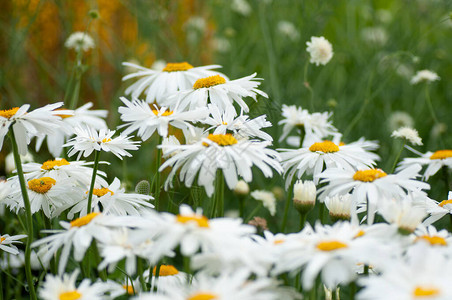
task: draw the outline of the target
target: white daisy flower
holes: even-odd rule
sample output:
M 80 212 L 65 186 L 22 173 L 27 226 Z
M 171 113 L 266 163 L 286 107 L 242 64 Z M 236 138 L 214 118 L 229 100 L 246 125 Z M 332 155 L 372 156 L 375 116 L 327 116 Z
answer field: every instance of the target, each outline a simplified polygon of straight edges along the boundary
M 446 229 L 438 230 L 432 225 L 427 226 L 421 225 L 416 228 L 414 234 L 410 236 L 413 238 L 413 242 L 416 243 L 423 242 L 430 246 L 435 247 L 442 247 L 446 249 L 450 254 L 450 248 L 452 245 L 452 235 Z
M 101 151 L 110 152 L 122 160 L 122 156 L 133 156 L 125 150 L 137 150 L 139 146 L 139 142 L 129 140 L 133 137 L 129 137 L 122 135 L 113 138 L 113 136 L 116 131 L 112 131 L 108 129 L 102 129 L 98 132 L 90 127 L 78 127 L 74 129 L 76 136 L 70 140 L 63 146 L 66 147 L 73 146 L 68 153 L 69 157 L 79 152 L 77 160 L 79 160 L 81 156 L 87 157 L 94 151 Z
M 149 201 L 154 199 L 152 196 L 133 193 L 125 193 L 125 189 L 121 187 L 121 181 L 116 177 L 111 184 L 103 187 L 99 186 L 95 187 L 93 191 L 92 206 L 92 211 L 97 212 L 103 212 L 104 214 L 123 215 L 140 215 L 145 211 L 154 207 Z M 88 195 L 88 190 L 82 199 L 77 202 L 71 202 L 62 209 L 64 210 L 69 207 L 72 207 L 67 214 L 68 219 L 72 219 L 76 213 L 80 213 L 81 216 L 86 215 L 87 211 Z
M 7 110 L 0 110 L 0 149 L 1 151 L 4 139 L 11 125 L 14 132 L 16 143 L 17 143 L 20 155 L 27 155 L 27 146 L 30 142 L 32 137 L 40 135 L 48 135 L 53 134 L 57 131 L 61 124 L 61 118 L 56 115 L 55 109 L 62 106 L 62 102 L 51 104 L 34 110 L 30 112 L 27 112 L 31 105 L 27 104 Z
M 273 217 L 276 213 L 276 200 L 275 195 L 271 192 L 263 190 L 256 190 L 250 193 L 250 195 L 255 199 L 262 202 L 264 207 L 269 210 L 270 213 Z
M 452 150 L 446 149 L 442 149 L 444 150 L 440 150 L 433 152 L 426 152 L 425 154 L 419 153 L 420 157 L 414 158 L 405 158 L 398 164 L 397 171 L 400 171 L 410 167 L 415 164 L 425 165 L 427 166 L 424 172 L 423 177 L 426 181 L 431 176 L 435 175 L 442 167 L 452 168 Z
M 252 140 L 237 140 L 232 134 L 209 134 L 209 136 L 194 144 L 186 145 L 181 145 L 163 146 L 169 155 L 173 152 L 179 152 L 164 162 L 159 170 L 160 172 L 169 166 L 173 167 L 165 183 L 165 188 L 172 187 L 172 180 L 178 170 L 181 169 L 179 174 L 180 180 L 184 182 L 187 187 L 191 186 L 198 174 L 198 184 L 206 189 L 206 192 L 209 197 L 213 194 L 214 188 L 214 181 L 216 176 L 217 170 L 222 170 L 226 182 L 229 189 L 233 189 L 236 185 L 238 181 L 238 176 L 242 177 L 246 182 L 252 181 L 252 166 L 255 165 L 262 171 L 265 177 L 270 177 L 273 175 L 272 168 L 279 173 L 283 171 L 279 163 L 279 156 L 276 151 L 267 148 L 271 142 L 263 141 L 263 142 Z
M 132 67 L 138 69 L 139 71 L 127 75 L 122 78 L 123 81 L 133 78 L 142 77 L 125 90 L 125 94 L 127 95 L 131 94 L 132 98 L 139 98 L 143 91 L 146 95 L 146 102 L 151 103 L 155 101 L 162 106 L 167 106 L 166 99 L 167 95 L 173 94 L 178 91 L 186 90 L 191 88 L 197 79 L 209 76 L 217 75 L 222 73 L 211 70 L 213 69 L 222 68 L 218 65 L 211 65 L 199 67 L 194 67 L 187 62 L 177 63 L 167 63 L 165 67 L 161 70 L 149 69 L 132 63 L 124 62 L 123 65 L 127 67 Z
M 318 139 L 322 139 L 332 135 L 334 136 L 338 134 L 337 129 L 332 125 L 332 121 L 328 119 L 332 116 L 332 113 L 324 112 L 319 114 L 318 112 L 311 114 L 305 109 L 292 105 L 291 106 L 283 105 L 282 108 L 282 113 L 283 119 L 278 124 L 283 124 L 283 133 L 278 141 L 283 141 L 294 128 L 302 128 L 304 131 L 307 139 L 312 140 L 311 136 L 315 136 Z
M 162 264 L 159 270 L 159 276 L 157 282 L 157 291 L 161 292 L 165 292 L 172 289 L 176 286 L 182 286 L 186 284 L 187 280 L 187 273 L 178 270 L 174 265 Z M 157 270 L 157 267 L 155 266 L 152 273 L 151 286 L 150 291 L 154 290 L 156 282 L 155 278 Z M 149 268 L 142 275 L 147 283 L 149 280 Z
M 284 20 L 277 22 L 277 29 L 279 34 L 283 36 L 288 37 L 290 40 L 295 41 L 299 39 L 300 38 L 300 34 L 293 23 L 285 20 Z
M 391 114 L 388 119 L 388 126 L 391 132 L 398 129 L 399 128 L 404 127 L 408 127 L 412 128 L 414 125 L 414 121 L 412 117 L 407 113 L 402 111 L 396 111 L 392 113 Z
M 179 287 L 176 285 L 172 288 L 160 293 L 143 293 L 135 299 L 146 300 L 188 300 L 207 299 L 238 300 L 250 300 L 297 299 L 296 293 L 280 287 L 278 282 L 272 279 L 264 277 L 260 277 L 253 279 L 249 279 L 249 273 L 245 270 L 239 270 L 234 272 L 225 272 L 216 277 L 209 276 L 203 273 L 197 274 L 196 279 L 192 284 L 188 284 Z
M 50 177 L 56 180 L 70 179 L 76 181 L 78 185 L 83 186 L 90 184 L 92 173 L 92 168 L 87 166 L 93 165 L 93 162 L 77 161 L 69 161 L 63 158 L 54 158 L 56 159 L 46 161 L 42 164 L 32 163 L 23 164 L 23 170 L 27 179 L 33 179 L 43 177 Z M 97 170 L 96 182 L 104 186 L 108 184 L 103 177 L 106 177 L 105 172 Z M 99 162 L 105 164 L 110 164 L 107 162 Z
M 422 168 L 418 165 L 414 165 L 396 174 L 388 174 L 380 169 L 361 169 L 357 171 L 333 168 L 327 170 L 320 174 L 321 184 L 326 183 L 328 184 L 320 189 L 320 199 L 323 200 L 327 196 L 331 197 L 338 194 L 342 195 L 350 193 L 353 200 L 353 207 L 355 211 L 358 205 L 365 205 L 369 219 L 368 222 L 372 225 L 377 207 L 386 199 L 390 199 L 394 198 L 399 199 L 405 197 L 407 192 L 420 193 L 420 190 L 426 190 L 430 189 L 430 185 L 415 179 L 419 176 L 418 172 Z
M 443 217 L 448 214 L 452 214 L 452 191 L 449 191 L 448 195 L 448 199 L 440 202 L 430 199 L 425 200 L 424 203 L 420 203 L 419 205 L 425 209 L 429 215 L 429 217 L 422 223 L 425 225 L 429 225 L 437 221 Z
M 331 43 L 322 36 L 320 37 L 311 37 L 310 41 L 306 43 L 307 47 L 307 51 L 310 55 L 310 62 L 317 66 L 321 64 L 326 65 L 330 61 L 333 56 L 333 49 Z
M 55 158 L 60 156 L 64 145 L 68 137 L 72 136 L 74 132 L 74 128 L 82 125 L 91 127 L 96 130 L 105 129 L 107 128 L 106 121 L 102 118 L 106 118 L 108 111 L 106 110 L 89 110 L 93 105 L 92 101 L 72 111 L 73 110 L 57 110 L 58 114 L 56 114 L 62 118 L 61 128 L 52 135 L 44 136 L 38 136 L 36 143 L 36 151 L 39 151 L 43 141 L 46 137 L 48 150 Z
M 138 130 L 137 135 L 144 141 L 151 137 L 153 133 L 157 130 L 159 135 L 167 138 L 169 125 L 178 128 L 183 129 L 187 128 L 191 129 L 193 126 L 188 122 L 195 122 L 207 117 L 208 113 L 207 108 L 199 108 L 194 110 L 183 112 L 177 109 L 173 110 L 169 110 L 165 107 L 158 108 L 155 104 L 153 109 L 147 102 L 135 99 L 131 102 L 122 96 L 121 100 L 127 107 L 119 107 L 118 111 L 121 115 L 121 120 L 127 123 L 118 128 L 128 127 L 124 130 L 123 134 L 127 135 L 137 130 Z
M 406 256 L 401 259 L 393 260 L 388 260 L 381 274 L 360 278 L 359 283 L 363 288 L 357 295 L 357 299 L 397 299 L 401 300 L 424 299 L 452 299 L 452 289 L 450 283 L 452 279 L 451 264 L 451 260 L 442 254 L 435 248 L 429 247 L 423 243 L 418 243 L 409 250 Z
M 77 287 L 76 282 L 80 272 L 77 268 L 72 274 L 63 274 L 62 276 L 58 276 L 51 274 L 46 275 L 45 280 L 38 292 L 40 299 L 47 300 L 75 299 L 82 300 L 101 300 L 106 298 L 105 293 L 109 291 L 109 286 L 105 283 L 101 282 L 91 283 L 90 279 L 83 279 Z
M 273 138 L 268 134 L 260 130 L 263 128 L 272 127 L 271 123 L 267 121 L 265 114 L 254 119 L 249 119 L 249 117 L 241 112 L 240 116 L 236 117 L 236 112 L 234 107 L 230 106 L 223 112 L 216 106 L 212 104 L 208 105 L 210 116 L 201 122 L 205 124 L 212 126 L 207 129 L 208 130 L 214 129 L 214 134 L 225 134 L 229 131 L 238 137 L 245 138 L 257 137 L 269 141 L 273 141 Z
M 426 82 L 428 83 L 440 80 L 440 78 L 437 73 L 434 72 L 429 70 L 420 70 L 422 71 L 418 71 L 411 79 L 410 83 L 413 84 L 417 84 L 421 82 Z
M 209 102 L 215 105 L 223 112 L 235 102 L 239 105 L 244 112 L 249 113 L 249 108 L 242 98 L 249 97 L 256 101 L 256 98 L 258 94 L 268 99 L 268 95 L 256 88 L 260 85 L 259 78 L 255 78 L 256 73 L 252 74 L 253 75 L 230 81 L 226 78 L 219 75 L 211 76 L 199 79 L 195 82 L 192 88 L 170 95 L 167 100 L 170 107 L 173 108 L 177 107 L 182 110 L 192 110 L 201 107 L 206 107 Z
M 377 155 L 373 153 L 365 151 L 359 144 L 338 145 L 331 141 L 325 140 L 326 141 L 313 143 L 310 147 L 295 149 L 279 149 L 286 178 L 286 190 L 289 186 L 295 174 L 299 180 L 305 173 L 313 176 L 315 184 L 318 184 L 320 174 L 323 170 L 335 167 L 351 171 L 375 165 L 375 160 L 380 159 Z
M 73 49 L 78 52 L 82 49 L 85 53 L 86 52 L 91 49 L 95 49 L 95 43 L 93 39 L 88 33 L 82 32 L 73 32 L 67 39 L 64 44 L 66 48 Z
M 404 139 L 410 142 L 411 144 L 416 145 L 423 145 L 422 140 L 419 136 L 418 132 L 416 129 L 408 127 L 402 127 L 392 132 L 391 137 Z
M 350 220 L 352 215 L 353 207 L 353 200 L 350 194 L 346 194 L 342 195 L 335 195 L 331 197 L 326 197 L 324 201 L 327 208 L 330 216 L 333 221 L 342 220 Z
M 58 273 L 63 274 L 72 248 L 75 261 L 79 262 L 82 260 L 94 237 L 101 238 L 105 238 L 112 232 L 102 223 L 103 219 L 113 218 L 94 212 L 69 222 L 61 221 L 60 224 L 63 228 L 62 230 L 47 230 L 46 233 L 53 233 L 52 235 L 38 240 L 32 243 L 32 247 L 40 247 L 38 254 L 42 259 L 43 262 L 48 263 L 54 256 L 61 247 L 62 249 L 58 266 Z
M 231 3 L 231 9 L 236 12 L 244 16 L 248 16 L 253 11 L 252 8 L 249 3 L 245 0 L 233 0 Z
M 190 256 L 194 254 L 200 249 L 204 251 L 213 250 L 221 246 L 226 241 L 236 240 L 242 236 L 250 235 L 255 232 L 254 226 L 244 225 L 240 219 L 222 218 L 209 219 L 203 215 L 200 209 L 195 212 L 187 205 L 181 205 L 179 215 L 174 215 L 167 213 L 161 213 L 162 220 L 157 220 L 158 224 L 153 226 L 152 230 L 157 234 L 154 251 L 155 255 L 166 255 L 168 249 L 175 249 L 179 244 L 182 255 L 186 256 Z
M 28 180 L 26 187 L 28 192 L 32 214 L 42 210 L 47 218 L 57 217 L 60 213 L 59 208 L 76 201 L 83 195 L 80 189 L 76 187 L 72 181 L 68 179 L 61 179 L 57 180 L 51 177 L 42 177 Z M 25 209 L 25 206 L 17 176 L 11 182 L 11 188 L 14 190 L 6 197 L 5 202 L 11 210 L 14 210 L 17 214 L 20 209 Z
M 379 214 L 389 223 L 397 227 L 399 232 L 406 235 L 414 232 L 417 227 L 421 224 L 423 220 L 427 215 L 426 210 L 418 206 L 415 206 L 410 196 L 400 200 L 390 199 L 382 201 L 379 207 Z
M 28 235 L 15 235 L 11 236 L 8 234 L 3 234 L 5 235 L 0 235 L 0 250 L 2 250 L 9 253 L 14 255 L 18 255 L 19 253 L 18 249 L 17 248 L 14 244 L 18 244 L 23 243 L 18 240 L 28 237 L 26 236 Z

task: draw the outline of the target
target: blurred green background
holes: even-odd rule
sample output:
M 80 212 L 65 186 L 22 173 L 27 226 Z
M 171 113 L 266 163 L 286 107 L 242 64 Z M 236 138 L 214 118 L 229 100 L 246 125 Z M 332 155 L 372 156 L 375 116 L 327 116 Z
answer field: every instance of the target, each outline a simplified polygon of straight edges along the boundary
M 63 99 L 75 57 L 74 51 L 64 48 L 64 41 L 74 31 L 87 31 L 95 40 L 96 48 L 85 54 L 83 60 L 89 68 L 82 78 L 81 102 L 93 101 L 96 108 L 109 109 L 108 125 L 113 129 L 119 124 L 117 108 L 120 104 L 119 98 L 131 81 L 123 83 L 120 78 L 128 72 L 120 63 L 130 61 L 149 67 L 158 60 L 169 62 L 187 61 L 193 65 L 220 64 L 224 73 L 233 79 L 256 73 L 264 80 L 260 88 L 269 94 L 269 99 L 250 104 L 252 117 L 265 113 L 274 126 L 267 131 L 276 138 L 282 132 L 277 123 L 280 119 L 281 104 L 294 104 L 310 109 L 310 93 L 305 86 L 306 82 L 314 89 L 315 111 L 332 111 L 335 126 L 345 134 L 344 141 L 350 142 L 362 136 L 380 142 L 381 167 L 388 172 L 401 143 L 392 139 L 389 121 L 393 112 L 403 111 L 411 115 L 425 145 L 416 149 L 422 152 L 450 147 L 452 139 L 447 130 L 452 127 L 451 108 L 452 89 L 448 88 L 452 72 L 452 22 L 449 14 L 452 10 L 452 0 L 397 0 L 391 1 L 351 0 L 341 1 L 237 0 L 229 1 L 211 0 L 143 1 L 99 0 L 73 1 L 17 0 L 1 2 L 0 7 L 0 107 L 4 109 L 30 102 L 34 108 Z M 109 171 L 111 181 L 115 175 L 132 185 L 141 179 L 149 178 L 155 151 L 156 138 L 142 146 L 142 150 L 122 163 L 112 156 L 102 156 L 113 164 L 102 169 Z M 325 66 L 308 65 L 306 79 L 304 73 L 307 60 L 306 43 L 313 36 L 323 36 L 332 43 L 335 57 Z M 435 128 L 425 101 L 426 84 L 410 85 L 410 78 L 421 69 L 429 69 L 437 73 L 442 79 L 428 86 L 434 107 L 441 124 Z M 269 188 L 282 185 L 282 180 L 276 175 L 270 184 L 257 172 L 252 188 Z M 445 188 L 438 178 L 433 177 L 431 182 L 434 186 L 431 197 L 446 198 Z M 87 13 L 93 9 L 99 12 L 100 18 L 92 21 Z M 51 158 L 47 153 L 39 153 L 36 160 L 41 161 Z M 284 144 L 279 145 L 275 138 L 275 148 L 288 146 Z M 3 158 L 10 150 L 3 148 Z M 402 156 L 413 155 L 404 150 Z M 181 190 L 182 198 L 189 194 Z

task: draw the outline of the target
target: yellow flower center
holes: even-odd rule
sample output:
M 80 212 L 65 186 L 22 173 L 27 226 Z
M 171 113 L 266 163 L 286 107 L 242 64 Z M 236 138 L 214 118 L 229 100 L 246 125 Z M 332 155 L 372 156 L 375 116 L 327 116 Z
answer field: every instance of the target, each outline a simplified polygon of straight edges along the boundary
M 63 119 L 70 117 L 74 116 L 73 115 L 59 114 L 55 115 L 58 116 L 62 118 Z M 55 109 L 55 111 L 63 110 L 67 110 L 66 109 L 60 108 L 59 109 Z
M 64 159 L 56 160 L 49 160 L 43 163 L 41 167 L 41 169 L 48 170 L 54 169 L 57 166 L 69 165 L 70 164 L 67 160 L 63 158 Z
M 210 300 L 217 299 L 219 298 L 215 295 L 210 293 L 197 293 L 186 299 L 189 300 Z
M 173 114 L 173 111 L 165 111 L 159 116 L 169 116 Z M 159 115 L 159 111 L 154 109 L 152 109 L 152 112 L 157 116 Z
M 440 207 L 443 207 L 448 204 L 452 204 L 452 199 L 448 199 L 450 200 L 444 200 L 438 204 Z
M 87 215 L 76 219 L 70 222 L 71 227 L 81 227 L 86 225 L 90 223 L 92 219 L 93 219 L 99 215 L 101 214 L 97 212 L 94 212 Z
M 81 298 L 83 296 L 80 293 L 75 290 L 73 291 L 65 292 L 60 294 L 59 296 L 59 300 L 76 300 Z
M 132 295 L 134 295 L 134 289 L 132 285 L 124 285 L 122 286 L 125 291 L 126 289 L 127 294 Z
M 197 223 L 198 227 L 208 228 L 210 227 L 209 224 L 208 218 L 202 215 L 201 216 L 195 215 L 191 216 L 187 216 L 177 215 L 176 217 L 176 221 L 184 224 L 188 222 L 193 222 Z
M 417 286 L 413 292 L 413 295 L 416 297 L 425 297 L 438 295 L 440 292 L 438 289 L 434 288 L 428 288 L 420 286 Z
M 102 141 L 102 143 L 106 143 L 112 141 L 112 139 L 110 138 L 104 138 Z
M 199 79 L 194 83 L 193 88 L 193 89 L 208 88 L 217 85 L 226 83 L 226 82 L 225 78 L 224 78 L 219 75 L 213 75 L 215 76 L 211 76 L 204 78 Z
M 353 237 L 356 238 L 357 238 L 365 235 L 365 231 L 363 230 L 359 230 L 359 232 Z
M 228 123 L 224 121 L 223 120 L 222 125 L 228 125 Z
M 380 169 L 370 169 L 368 170 L 359 170 L 353 175 L 353 179 L 356 181 L 368 182 L 372 182 L 377 179 L 387 176 L 385 172 Z
M 11 109 L 5 110 L 0 110 L 0 116 L 5 118 L 9 119 L 16 114 L 19 109 L 19 107 L 16 107 Z
M 161 265 L 160 268 L 159 272 L 159 276 L 171 276 L 176 275 L 180 272 L 172 265 Z M 155 277 L 156 273 L 156 267 L 154 267 L 153 270 L 153 274 Z
M 447 242 L 443 237 L 437 236 L 432 236 L 424 235 L 416 238 L 416 241 L 423 240 L 424 240 L 430 243 L 431 245 L 436 246 L 436 245 L 441 246 L 447 246 Z
M 452 157 L 452 150 L 438 150 L 430 156 L 431 161 L 432 160 L 437 159 L 444 159 Z
M 105 195 L 110 192 L 111 196 L 115 193 L 107 188 L 100 188 L 98 189 L 94 188 L 93 191 L 93 195 L 96 195 L 97 197 L 101 197 Z M 87 194 L 90 192 L 88 191 L 85 193 Z
M 332 240 L 334 241 L 326 241 L 320 242 L 317 244 L 317 248 L 322 251 L 332 251 L 343 248 L 347 248 L 348 246 L 348 245 L 339 241 Z
M 37 193 L 44 194 L 48 192 L 56 182 L 56 180 L 52 178 L 48 177 L 41 177 L 43 178 L 33 179 L 29 181 L 28 180 L 28 185 L 29 189 Z
M 276 245 L 281 244 L 285 242 L 285 240 L 281 239 L 276 239 L 276 241 L 275 239 L 273 243 Z
M 332 153 L 337 152 L 339 151 L 339 147 L 334 143 L 330 141 L 322 141 L 324 142 L 319 142 L 315 143 L 309 147 L 309 150 L 312 152 L 321 151 L 319 152 L 328 153 Z
M 239 143 L 238 142 L 237 139 L 231 134 L 227 133 L 229 134 L 209 134 L 207 138 L 220 146 L 228 146 Z M 208 146 L 210 145 L 207 143 L 203 142 L 203 146 L 209 147 Z
M 5 240 L 7 239 L 4 237 L 0 237 L 0 244 Z
M 186 62 L 181 62 L 183 63 L 168 63 L 162 71 L 167 72 L 185 71 L 193 68 L 194 67 L 190 64 Z

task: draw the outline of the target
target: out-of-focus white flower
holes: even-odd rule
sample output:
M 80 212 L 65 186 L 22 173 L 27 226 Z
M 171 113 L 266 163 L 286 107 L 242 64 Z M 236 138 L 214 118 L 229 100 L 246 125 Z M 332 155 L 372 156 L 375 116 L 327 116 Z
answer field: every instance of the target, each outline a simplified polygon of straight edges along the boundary
M 414 121 L 412 117 L 407 113 L 402 111 L 396 111 L 392 113 L 391 114 L 388 120 L 388 122 L 389 128 L 391 132 L 401 127 L 413 127 L 414 125 Z
M 11 174 L 16 168 L 14 158 L 14 153 L 12 152 L 8 154 L 5 159 L 5 170 L 7 174 Z M 21 160 L 22 164 L 23 164 L 35 161 L 34 160 L 33 156 L 28 152 L 24 155 L 20 155 Z
M 391 137 L 400 138 L 404 139 L 410 142 L 411 144 L 416 145 L 423 145 L 422 140 L 419 136 L 418 132 L 416 129 L 408 127 L 402 127 L 392 132 Z
M 447 124 L 441 122 L 436 124 L 432 127 L 431 132 L 432 137 L 437 138 L 443 134 L 445 134 L 447 131 Z
M 387 43 L 388 37 L 386 30 L 382 27 L 366 27 L 361 30 L 361 36 L 364 41 L 370 44 L 375 45 L 382 46 Z
M 248 2 L 245 0 L 233 0 L 231 4 L 231 6 L 232 10 L 244 16 L 249 16 L 252 11 L 252 9 Z
M 152 69 L 157 71 L 161 71 L 166 67 L 167 63 L 165 60 L 155 60 L 152 65 L 151 68 Z
M 381 205 L 379 207 L 379 214 L 389 223 L 394 225 L 398 227 L 399 232 L 406 235 L 407 234 L 413 233 L 418 226 L 427 215 L 427 212 L 423 208 L 414 205 L 410 197 L 406 197 L 405 199 L 397 200 L 394 199 L 390 200 L 381 201 Z
M 172 135 L 162 139 L 162 155 L 165 157 L 169 155 L 167 152 L 167 147 L 170 146 L 176 146 L 181 145 L 179 140 L 178 140 L 176 136 Z M 179 152 L 174 152 L 170 155 L 171 157 L 177 154 Z
M 303 214 L 305 213 L 315 206 L 316 198 L 316 186 L 313 181 L 304 181 L 299 180 L 294 184 L 293 191 L 293 200 L 295 208 L 301 213 Z
M 0 235 L 0 250 L 16 255 L 20 253 L 19 252 L 17 248 L 14 244 L 23 243 L 17 240 L 19 240 L 27 237 L 27 235 L 15 235 L 11 236 L 8 234 L 3 234 L 5 235 Z
M 423 207 L 427 212 L 430 215 L 422 224 L 429 225 L 435 222 L 443 217 L 448 214 L 452 214 L 452 191 L 449 191 L 447 199 L 439 202 L 434 200 L 427 200 L 423 202 L 425 203 L 419 203 L 419 206 Z
M 295 41 L 299 39 L 300 38 L 300 34 L 293 23 L 285 20 L 283 20 L 278 22 L 277 27 L 278 32 L 282 35 L 289 38 L 290 40 Z
M 234 193 L 238 195 L 246 195 L 249 193 L 250 189 L 248 183 L 247 183 L 243 180 L 239 180 L 234 188 Z
M 207 25 L 206 21 L 203 17 L 199 16 L 191 16 L 186 22 L 184 25 L 187 29 L 188 30 L 196 30 L 201 32 L 205 30 Z
M 215 37 L 212 41 L 212 46 L 216 51 L 220 53 L 224 53 L 228 52 L 231 48 L 231 44 L 229 40 L 227 38 L 221 37 Z
M 162 264 L 159 270 L 159 276 L 157 282 L 157 291 L 164 292 L 172 289 L 176 286 L 181 286 L 187 283 L 187 273 L 182 272 L 178 270 L 175 266 Z M 151 283 L 151 291 L 153 290 L 156 283 L 156 277 L 157 267 L 153 268 Z M 147 283 L 149 279 L 149 268 L 142 275 Z
M 125 150 L 138 150 L 140 142 L 129 140 L 133 138 L 122 135 L 113 138 L 113 136 L 116 131 L 102 129 L 98 132 L 90 127 L 82 128 L 84 127 L 78 127 L 73 130 L 76 136 L 67 142 L 64 147 L 72 146 L 67 156 L 71 156 L 79 152 L 77 160 L 79 160 L 81 156 L 87 157 L 94 151 L 100 151 L 111 152 L 120 159 L 124 156 L 133 156 Z
M 392 21 L 393 17 L 391 11 L 384 9 L 378 9 L 375 13 L 378 20 L 383 23 L 389 23 Z
M 263 190 L 256 190 L 252 192 L 251 191 L 251 196 L 255 199 L 262 202 L 264 207 L 268 209 L 271 215 L 274 216 L 276 213 L 276 199 L 275 195 L 271 192 Z
M 410 82 L 412 84 L 416 84 L 422 82 L 426 82 L 428 83 L 440 80 L 440 78 L 437 73 L 434 72 L 429 70 L 420 70 L 422 71 L 418 71 L 412 78 Z
M 320 37 L 311 37 L 310 41 L 306 43 L 307 47 L 307 51 L 310 55 L 310 62 L 317 65 L 317 66 L 321 64 L 326 65 L 330 61 L 333 56 L 333 49 L 331 43 L 322 36 Z
M 73 49 L 78 52 L 78 51 L 82 50 L 86 52 L 87 51 L 95 48 L 95 43 L 93 39 L 88 33 L 82 32 L 73 32 L 67 39 L 64 44 L 66 48 Z
M 346 194 L 344 195 L 337 195 L 330 197 L 326 197 L 324 202 L 328 210 L 329 210 L 329 214 L 333 221 L 340 220 L 350 220 L 351 218 L 353 204 L 351 194 Z
M 421 155 L 420 157 L 412 158 L 405 158 L 401 161 L 395 171 L 400 171 L 410 167 L 413 165 L 419 164 L 423 166 L 427 166 L 424 172 L 423 176 L 427 181 L 431 175 L 432 176 L 438 172 L 442 167 L 452 168 L 452 150 L 448 149 L 444 149 L 433 152 L 428 151 L 424 154 L 420 153 Z

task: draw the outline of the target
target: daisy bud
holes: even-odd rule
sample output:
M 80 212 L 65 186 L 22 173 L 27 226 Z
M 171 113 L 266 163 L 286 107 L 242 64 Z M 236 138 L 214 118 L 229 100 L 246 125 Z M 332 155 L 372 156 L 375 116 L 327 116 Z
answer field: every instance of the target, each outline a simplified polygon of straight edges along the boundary
M 139 194 L 146 195 L 150 195 L 150 184 L 147 180 L 143 180 L 139 182 L 138 183 L 135 188 L 135 192 Z
M 12 152 L 8 154 L 5 159 L 5 168 L 6 174 L 10 174 L 16 169 L 13 152 Z M 28 151 L 26 155 L 20 155 L 21 161 L 24 165 L 24 163 L 34 162 L 33 157 Z
M 90 10 L 88 13 L 89 17 L 91 17 L 93 19 L 98 19 L 100 17 L 99 12 L 98 10 L 92 9 L 94 10 Z
M 285 194 L 284 189 L 278 186 L 276 186 L 272 188 L 272 192 L 274 195 L 276 199 L 280 200 L 284 200 Z
M 325 202 L 326 207 L 329 211 L 329 214 L 333 222 L 344 220 L 351 220 L 351 211 L 352 199 L 350 194 L 346 194 L 344 195 L 336 195 L 332 197 L 326 197 Z
M 295 208 L 299 211 L 300 214 L 305 214 L 315 206 L 316 198 L 316 187 L 313 181 L 305 181 L 297 180 L 294 186 L 294 195 L 293 200 Z
M 234 189 L 234 193 L 239 196 L 244 196 L 248 194 L 250 190 L 249 187 L 249 185 L 243 180 L 239 180 L 236 185 Z
M 408 127 L 402 127 L 392 132 L 391 137 L 404 139 L 409 142 L 413 145 L 423 145 L 422 140 L 419 136 L 418 132 L 416 129 Z

